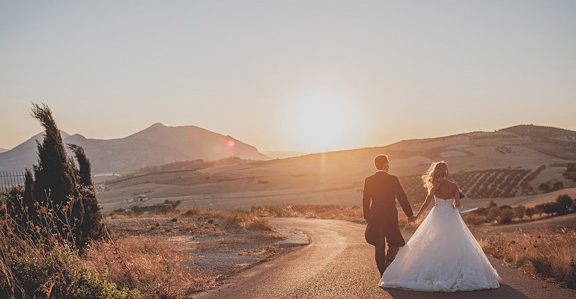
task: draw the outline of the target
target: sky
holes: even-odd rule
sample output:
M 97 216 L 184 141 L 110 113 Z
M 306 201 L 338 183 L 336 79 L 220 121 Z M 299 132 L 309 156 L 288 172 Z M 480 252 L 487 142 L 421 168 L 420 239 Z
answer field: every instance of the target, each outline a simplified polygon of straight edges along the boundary
M 477 130 L 490 131 L 518 124 L 539 124 L 576 130 L 576 1 L 297 1 L 0 1 L 0 147 L 10 148 L 42 130 L 30 116 L 31 102 L 44 102 L 52 108 L 62 130 L 92 138 L 113 138 L 124 137 L 158 122 L 171 126 L 194 125 L 237 138 L 264 151 L 287 151 L 312 152 L 384 145 L 404 139 L 440 136 Z

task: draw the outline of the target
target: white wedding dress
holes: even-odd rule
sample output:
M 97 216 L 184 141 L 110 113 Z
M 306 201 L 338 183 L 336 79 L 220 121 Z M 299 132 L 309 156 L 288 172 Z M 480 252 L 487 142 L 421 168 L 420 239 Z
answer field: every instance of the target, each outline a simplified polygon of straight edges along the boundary
M 453 200 L 447 200 L 436 197 L 434 206 L 405 246 L 400 249 L 396 258 L 383 273 L 379 285 L 384 288 L 402 288 L 423 291 L 453 292 L 495 288 L 499 288 L 499 276 L 488 260 L 482 249 L 462 219 L 458 210 L 453 207 Z

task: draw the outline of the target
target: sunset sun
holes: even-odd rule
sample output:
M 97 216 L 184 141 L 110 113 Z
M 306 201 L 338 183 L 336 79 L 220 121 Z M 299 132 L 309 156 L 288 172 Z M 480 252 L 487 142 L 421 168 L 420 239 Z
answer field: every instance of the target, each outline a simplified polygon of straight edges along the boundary
M 287 132 L 295 143 L 299 145 L 303 150 L 316 152 L 340 149 L 352 146 L 356 140 L 361 121 L 361 114 L 359 108 L 352 99 L 344 95 L 327 92 L 311 92 L 306 94 L 300 95 L 290 102 L 290 105 L 286 112 Z

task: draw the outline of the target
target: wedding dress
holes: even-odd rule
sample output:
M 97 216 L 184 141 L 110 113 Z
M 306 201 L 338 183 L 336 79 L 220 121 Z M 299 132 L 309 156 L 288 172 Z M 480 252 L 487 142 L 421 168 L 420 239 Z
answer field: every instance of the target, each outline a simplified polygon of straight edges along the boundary
M 499 276 L 488 260 L 482 249 L 462 219 L 458 210 L 453 207 L 453 200 L 447 200 L 436 197 L 434 206 L 405 246 L 400 249 L 396 258 L 383 273 L 379 285 L 384 288 L 403 288 L 424 291 L 436 291 L 445 292 L 464 291 L 495 288 L 499 287 Z

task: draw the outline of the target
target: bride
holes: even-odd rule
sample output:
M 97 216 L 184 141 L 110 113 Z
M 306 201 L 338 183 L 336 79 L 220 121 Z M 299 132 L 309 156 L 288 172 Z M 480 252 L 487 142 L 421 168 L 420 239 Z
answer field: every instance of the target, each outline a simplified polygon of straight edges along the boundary
M 424 203 L 418 213 L 416 219 L 422 216 L 429 205 L 434 201 L 434 206 L 405 246 L 401 248 L 398 255 L 385 271 L 382 276 L 379 285 L 384 288 L 403 288 L 424 291 L 436 291 L 445 292 L 464 291 L 495 288 L 499 287 L 499 276 L 490 263 L 480 246 L 463 221 L 458 210 L 460 206 L 460 191 L 457 185 L 448 179 L 448 165 L 444 161 L 433 163 L 423 178 L 428 194 Z

